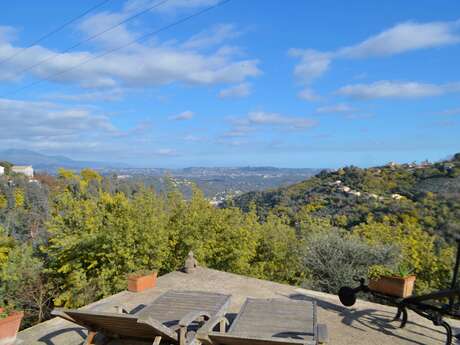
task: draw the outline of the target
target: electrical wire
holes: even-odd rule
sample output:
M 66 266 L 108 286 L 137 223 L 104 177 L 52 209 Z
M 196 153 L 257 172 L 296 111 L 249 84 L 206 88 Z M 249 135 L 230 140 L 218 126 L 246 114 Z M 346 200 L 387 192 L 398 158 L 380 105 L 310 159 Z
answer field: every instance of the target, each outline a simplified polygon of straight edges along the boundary
M 170 0 L 163 0 L 150 7 L 127 18 L 117 23 L 112 26 L 107 28 L 102 31 L 90 36 L 83 40 L 73 45 L 58 53 L 55 53 L 50 55 L 34 64 L 16 72 L 17 75 L 20 75 L 48 61 L 52 60 L 60 55 L 68 52 L 75 48 L 80 46 L 84 43 L 88 42 L 116 28 L 144 14 L 150 11 L 155 8 L 160 6 L 169 1 Z
M 7 93 L 6 95 L 15 94 L 23 90 L 34 86 L 40 84 L 45 81 L 53 81 L 51 78 L 57 77 L 84 65 L 91 61 L 95 60 L 132 45 L 136 43 L 142 42 L 151 36 L 152 36 L 176 26 L 201 15 L 225 4 L 232 0 L 225 0 L 220 2 L 215 5 L 205 8 L 181 19 L 156 30 L 148 33 L 142 36 L 138 39 L 132 41 L 128 43 L 87 59 L 78 64 L 71 67 L 62 71 L 58 72 L 40 80 L 31 83 L 12 91 L 11 93 Z
M 85 16 L 89 13 L 111 1 L 112 0 L 105 0 L 87 10 L 79 15 L 71 19 L 55 29 L 47 33 L 30 44 L 28 46 L 21 49 L 12 55 L 2 60 L 0 60 L 0 65 L 8 61 L 24 52 L 26 50 L 39 43 L 43 41 L 49 37 L 60 31 L 69 25 L 73 23 L 81 18 Z

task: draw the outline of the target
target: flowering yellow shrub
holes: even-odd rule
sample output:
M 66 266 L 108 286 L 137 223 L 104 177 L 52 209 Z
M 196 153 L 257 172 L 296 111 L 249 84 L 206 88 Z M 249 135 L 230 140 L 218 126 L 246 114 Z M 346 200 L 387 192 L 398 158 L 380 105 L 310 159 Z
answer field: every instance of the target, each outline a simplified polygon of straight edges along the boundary
M 369 243 L 373 245 L 384 244 L 394 245 L 399 247 L 401 254 L 400 262 L 408 266 L 417 276 L 416 288 L 418 292 L 424 292 L 435 289 L 446 288 L 450 280 L 450 273 L 452 268 L 454 248 L 447 245 L 438 238 L 423 230 L 421 226 L 413 218 L 407 217 L 401 222 L 392 222 L 389 218 L 383 223 L 371 221 L 367 223 L 361 224 L 353 228 L 353 236 L 358 236 L 364 239 Z

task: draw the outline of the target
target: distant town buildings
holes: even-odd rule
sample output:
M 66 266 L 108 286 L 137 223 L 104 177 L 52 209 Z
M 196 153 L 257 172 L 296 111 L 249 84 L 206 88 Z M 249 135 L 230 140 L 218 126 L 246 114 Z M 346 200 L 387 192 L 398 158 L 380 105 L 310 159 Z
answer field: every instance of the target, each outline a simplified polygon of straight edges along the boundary
M 233 198 L 236 196 L 243 194 L 243 191 L 239 190 L 235 190 L 233 191 L 228 191 L 218 192 L 214 197 L 209 200 L 209 203 L 213 206 L 218 207 L 224 203 L 225 201 Z
M 0 166 L 0 176 L 4 175 L 5 171 L 4 167 L 2 166 Z
M 11 170 L 15 173 L 22 174 L 28 177 L 32 178 L 34 175 L 34 171 L 32 166 L 13 166 Z
M 388 167 L 392 169 L 395 169 L 399 167 L 400 165 L 398 163 L 394 162 L 390 162 L 387 164 L 387 168 Z
M 133 177 L 130 175 L 117 175 L 117 179 L 122 180 L 123 180 Z
M 329 185 L 338 186 L 338 190 L 344 193 L 349 195 L 353 195 L 357 197 L 365 197 L 371 199 L 375 199 L 381 201 L 383 201 L 385 198 L 374 193 L 370 193 L 353 190 L 353 189 L 347 186 L 341 185 L 343 183 L 340 181 L 336 181 L 332 183 Z M 405 197 L 399 194 L 393 194 L 392 193 L 391 198 L 395 200 L 401 200 Z M 336 183 L 339 182 L 341 183 Z
M 403 199 L 403 196 L 399 194 L 396 193 L 391 195 L 392 199 L 399 200 Z
M 344 187 L 339 188 L 340 190 L 346 193 L 349 193 L 351 190 L 351 188 L 347 186 L 342 186 Z

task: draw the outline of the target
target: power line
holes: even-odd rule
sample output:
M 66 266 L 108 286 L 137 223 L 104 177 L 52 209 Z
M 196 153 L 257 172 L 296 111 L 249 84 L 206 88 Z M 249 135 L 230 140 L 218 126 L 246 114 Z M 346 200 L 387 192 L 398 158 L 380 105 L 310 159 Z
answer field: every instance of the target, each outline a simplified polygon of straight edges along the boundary
M 33 82 L 15 90 L 12 92 L 5 95 L 15 94 L 27 88 L 32 87 L 41 83 L 45 81 L 53 81 L 51 78 L 58 76 L 73 70 L 84 65 L 93 60 L 95 60 L 127 47 L 133 45 L 133 44 L 142 42 L 148 38 L 148 37 L 152 36 L 176 26 L 201 15 L 216 8 L 225 4 L 232 0 L 225 0 L 215 4 L 217 5 L 210 6 L 202 10 L 196 12 L 179 20 L 142 36 L 138 39 L 132 41 L 128 43 L 87 59 L 80 63 L 69 68 L 59 72 L 37 81 Z
M 111 1 L 112 0 L 105 0 L 87 10 L 81 14 L 71 19 L 55 29 L 47 33 L 31 43 L 28 46 L 21 49 L 12 55 L 2 60 L 0 60 L 0 65 L 8 61 L 24 52 L 24 51 L 37 44 L 43 41 L 49 37 L 60 31 L 66 27 L 67 26 L 73 23 L 79 19 L 85 16 L 89 13 Z
M 155 8 L 160 6 L 169 1 L 170 0 L 163 0 L 150 7 L 127 18 L 117 23 L 112 26 L 107 28 L 102 31 L 90 36 L 83 40 L 73 45 L 58 53 L 52 54 L 32 65 L 16 72 L 20 75 L 48 61 L 52 60 L 61 54 L 66 53 L 73 49 L 106 33 L 134 19 L 150 11 Z

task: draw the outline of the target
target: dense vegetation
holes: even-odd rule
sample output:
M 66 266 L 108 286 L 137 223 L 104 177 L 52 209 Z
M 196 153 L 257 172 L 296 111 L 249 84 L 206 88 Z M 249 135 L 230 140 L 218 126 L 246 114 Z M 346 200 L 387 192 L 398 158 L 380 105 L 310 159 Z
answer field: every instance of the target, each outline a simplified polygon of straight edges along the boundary
M 451 160 L 432 164 L 406 164 L 402 165 L 390 164 L 386 166 L 364 169 L 348 167 L 331 172 L 323 172 L 308 180 L 288 187 L 264 192 L 254 192 L 245 194 L 228 203 L 246 211 L 255 204 L 258 214 L 262 217 L 271 212 L 289 217 L 294 226 L 299 213 L 306 212 L 314 217 L 326 218 L 335 226 L 350 230 L 361 224 L 377 223 L 395 225 L 410 221 L 432 234 L 436 234 L 450 242 L 460 231 L 460 154 L 456 154 Z
M 353 284 L 353 275 L 365 275 L 368 267 L 374 264 L 395 265 L 405 263 L 418 275 L 417 290 L 422 291 L 444 287 L 449 279 L 454 249 L 447 243 L 455 230 L 458 208 L 458 193 L 451 187 L 441 191 L 434 191 L 442 187 L 434 179 L 443 179 L 454 185 L 459 168 L 458 155 L 447 172 L 435 166 L 413 170 L 401 167 L 370 169 L 345 168 L 336 172 L 323 173 L 298 185 L 277 191 L 245 195 L 234 202 L 237 207 L 214 208 L 198 188 L 194 188 L 192 198 L 187 201 L 173 185 L 160 192 L 142 185 L 101 176 L 92 170 L 83 170 L 78 174 L 62 169 L 57 178 L 41 174 L 31 181 L 19 175 L 0 176 L 0 303 L 12 304 L 26 311 L 26 326 L 46 319 L 54 306 L 77 307 L 125 289 L 127 273 L 145 269 L 156 269 L 162 274 L 180 268 L 189 250 L 193 250 L 200 264 L 213 268 L 280 282 L 300 285 L 335 293 L 342 284 Z M 343 194 L 343 185 L 368 193 L 378 193 L 377 198 Z M 391 197 L 395 192 L 405 196 L 399 201 Z
M 13 304 L 27 312 L 26 325 L 46 319 L 54 306 L 77 307 L 125 289 L 127 273 L 143 269 L 156 269 L 163 273 L 178 269 L 183 265 L 187 252 L 192 249 L 201 264 L 218 269 L 279 281 L 294 283 L 301 282 L 302 268 L 294 253 L 298 250 L 295 231 L 281 218 L 275 217 L 263 223 L 259 222 L 254 212 L 244 213 L 236 208 L 218 209 L 210 205 L 199 190 L 195 188 L 191 201 L 185 201 L 182 195 L 173 188 L 160 194 L 149 188 L 102 177 L 94 171 L 84 170 L 78 175 L 70 171 L 61 170 L 57 179 L 50 176 L 37 176 L 35 181 L 29 181 L 21 175 L 2 177 L 0 183 L 0 302 Z

